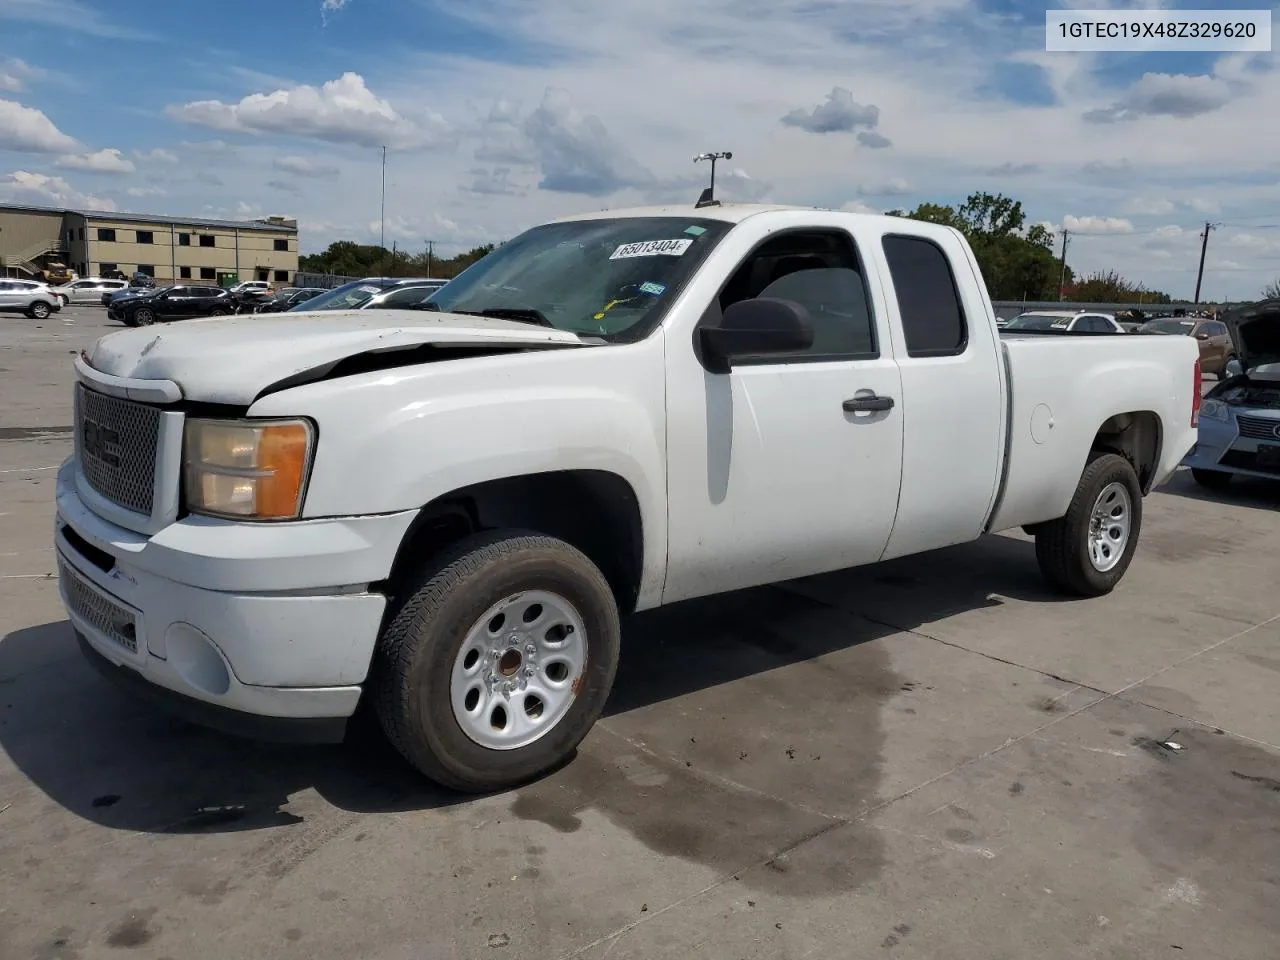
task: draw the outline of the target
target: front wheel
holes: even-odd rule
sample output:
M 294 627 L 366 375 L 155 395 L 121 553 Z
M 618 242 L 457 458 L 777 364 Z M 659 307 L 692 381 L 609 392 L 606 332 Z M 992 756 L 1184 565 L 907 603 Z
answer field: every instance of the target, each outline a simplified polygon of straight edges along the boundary
M 134 325 L 139 326 L 147 326 L 155 323 L 155 317 L 153 311 L 148 308 L 142 308 L 135 311 L 133 315 Z
M 411 764 L 432 780 L 459 791 L 480 792 L 512 788 L 548 772 L 569 759 L 600 715 L 615 677 L 620 645 L 619 615 L 612 590 L 599 569 L 583 553 L 561 540 L 522 531 L 497 531 L 470 536 L 426 565 L 406 585 L 400 605 L 381 636 L 370 677 L 374 710 L 388 739 Z
M 1125 574 L 1136 549 L 1142 521 L 1142 496 L 1137 474 L 1127 459 L 1115 454 L 1095 452 L 1087 464 L 1065 516 L 1039 526 L 1036 536 L 1036 554 L 1042 573 L 1050 584 L 1059 590 L 1080 596 L 1099 596 L 1110 592 Z
M 31 318 L 39 320 L 47 319 L 50 315 L 51 309 L 49 305 L 41 301 L 37 301 L 32 303 L 28 310 L 28 314 Z

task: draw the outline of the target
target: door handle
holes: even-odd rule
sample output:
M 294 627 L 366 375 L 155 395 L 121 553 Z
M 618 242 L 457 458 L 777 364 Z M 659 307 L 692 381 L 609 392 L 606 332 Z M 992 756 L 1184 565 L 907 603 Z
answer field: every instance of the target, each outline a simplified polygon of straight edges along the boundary
M 873 395 L 844 400 L 842 405 L 845 412 L 873 412 L 886 411 L 892 409 L 894 405 L 894 398 Z

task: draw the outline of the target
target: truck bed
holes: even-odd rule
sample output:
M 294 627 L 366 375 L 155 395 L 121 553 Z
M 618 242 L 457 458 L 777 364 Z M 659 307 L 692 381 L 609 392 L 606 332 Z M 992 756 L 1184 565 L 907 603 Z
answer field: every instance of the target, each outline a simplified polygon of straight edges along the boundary
M 1166 480 L 1197 440 L 1191 420 L 1194 393 L 1201 388 L 1196 374 L 1199 352 L 1195 341 L 1186 337 L 1127 337 L 1116 335 L 1045 334 L 1001 331 L 1000 338 L 1009 396 L 1005 463 L 1001 495 L 988 527 L 993 532 L 1057 518 L 1065 513 L 1085 465 L 1094 436 L 1110 419 L 1130 414 L 1154 414 L 1158 456 L 1156 469 L 1143 479 L 1146 490 Z

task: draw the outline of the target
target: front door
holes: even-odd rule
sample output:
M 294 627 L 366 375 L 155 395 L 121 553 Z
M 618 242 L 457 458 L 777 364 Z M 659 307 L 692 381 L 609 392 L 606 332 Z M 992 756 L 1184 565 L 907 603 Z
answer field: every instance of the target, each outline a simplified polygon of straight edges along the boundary
M 762 235 L 708 307 L 702 322 L 715 324 L 729 304 L 758 296 L 788 299 L 806 306 L 815 328 L 815 342 L 803 353 L 737 362 L 728 374 L 709 373 L 698 363 L 690 338 L 672 334 L 667 346 L 668 570 L 663 599 L 668 602 L 878 561 L 893 529 L 900 483 L 903 435 L 901 382 L 885 320 L 873 306 L 875 290 L 869 290 L 855 238 L 843 229 L 809 229 Z M 874 396 L 893 403 L 886 409 L 857 409 Z

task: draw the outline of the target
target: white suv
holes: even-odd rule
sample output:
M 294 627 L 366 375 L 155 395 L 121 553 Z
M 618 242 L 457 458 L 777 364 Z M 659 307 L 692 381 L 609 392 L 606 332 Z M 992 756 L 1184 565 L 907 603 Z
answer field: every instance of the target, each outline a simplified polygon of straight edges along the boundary
M 11 312 L 21 312 L 34 319 L 45 319 L 52 313 L 60 311 L 62 307 L 62 299 L 47 284 L 11 278 L 0 278 L 0 311 Z
M 70 282 L 52 290 L 60 298 L 64 306 L 73 303 L 82 303 L 101 304 L 105 294 L 127 288 L 128 281 L 91 277 Z

